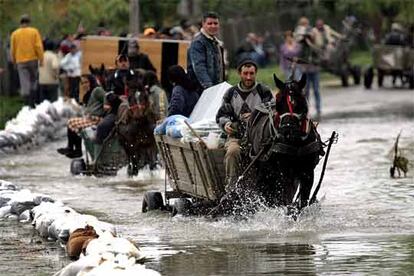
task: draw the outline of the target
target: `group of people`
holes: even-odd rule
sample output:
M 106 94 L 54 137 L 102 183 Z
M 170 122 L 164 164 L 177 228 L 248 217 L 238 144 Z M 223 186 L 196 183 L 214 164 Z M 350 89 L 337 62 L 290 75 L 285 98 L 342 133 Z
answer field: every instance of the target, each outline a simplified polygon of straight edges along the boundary
M 224 64 L 222 54 L 222 48 L 215 36 L 218 30 L 218 17 L 214 14 L 208 14 L 203 21 L 204 27 L 194 41 L 188 52 L 190 61 L 187 71 L 179 65 L 174 65 L 168 68 L 167 76 L 173 87 L 169 99 L 158 81 L 155 69 L 147 55 L 139 52 L 139 46 L 136 40 L 129 40 L 128 53 L 118 55 L 115 62 L 116 68 L 104 83 L 90 75 L 82 76 L 80 82 L 82 91 L 86 91 L 83 100 L 86 104 L 84 116 L 69 119 L 67 131 L 68 142 L 66 147 L 59 148 L 58 152 L 70 158 L 77 158 L 82 156 L 82 142 L 80 132 L 91 126 L 95 128 L 94 142 L 101 143 L 109 134 L 117 120 L 121 120 L 125 112 L 122 102 L 126 103 L 127 109 L 146 109 L 151 110 L 153 127 L 166 116 L 177 115 L 189 116 L 203 90 L 224 80 Z M 202 55 L 205 46 L 218 57 L 212 60 L 209 52 Z M 144 106 L 147 101 L 150 108 Z M 205 65 L 205 70 L 198 71 Z M 223 68 L 217 72 L 216 68 Z M 145 94 L 148 99 L 144 100 Z
M 46 52 L 44 54 L 40 34 L 36 29 L 28 27 L 27 18 L 22 18 L 21 30 L 32 32 L 37 39 L 29 60 L 17 58 L 15 62 L 29 62 L 19 66 L 30 72 L 26 67 L 32 68 L 35 73 L 39 60 L 40 68 L 47 62 L 54 70 L 62 68 L 67 72 L 69 87 L 79 87 L 86 92 L 82 100 L 86 105 L 83 117 L 72 118 L 68 122 L 68 145 L 57 150 L 71 159 L 82 156 L 81 139 L 79 133 L 87 127 L 94 126 L 96 130 L 94 138 L 96 143 L 102 143 L 121 115 L 123 102 L 127 103 L 129 108 L 144 108 L 141 100 L 143 93 L 148 96 L 151 109 L 154 114 L 153 126 L 166 116 L 177 115 L 189 116 L 204 90 L 225 80 L 225 63 L 223 42 L 217 38 L 220 28 L 220 21 L 218 15 L 213 12 L 208 12 L 203 15 L 200 32 L 194 36 L 187 53 L 187 68 L 176 65 L 170 67 L 167 72 L 168 78 L 173 86 L 169 99 L 157 80 L 156 70 L 147 56 L 139 51 L 139 45 L 133 40 L 129 41 L 128 52 L 117 56 L 115 63 L 115 69 L 105 83 L 91 75 L 81 75 L 80 64 L 81 54 L 76 43 L 64 41 L 63 45 L 70 51 L 58 62 L 48 53 L 51 46 L 45 43 Z M 256 82 L 258 63 L 249 56 L 240 60 L 237 69 L 241 81 L 224 94 L 222 105 L 217 113 L 216 120 L 228 137 L 225 147 L 226 151 L 225 157 L 227 181 L 230 187 L 239 174 L 239 167 L 241 155 L 240 140 L 244 133 L 247 121 L 257 105 L 273 100 L 271 90 L 265 85 Z M 308 33 L 303 33 L 298 29 L 294 35 L 302 35 L 302 40 L 296 39 L 298 44 L 309 40 Z M 13 41 L 20 31 L 12 35 L 12 45 L 18 48 L 12 48 L 12 53 L 19 53 L 13 49 L 23 48 Z M 79 91 L 70 90 L 69 96 L 79 101 Z M 22 78 L 31 79 L 26 76 L 34 77 L 36 73 L 24 75 L 23 70 L 18 70 L 22 72 Z M 288 55 L 292 48 L 289 44 L 284 52 Z M 30 96 L 32 87 L 23 92 Z M 307 74 L 314 73 L 309 69 L 305 69 Z M 48 89 L 49 95 L 55 93 Z M 31 37 L 26 33 L 23 37 Z M 303 46 L 296 48 L 303 50 Z
M 230 191 L 233 187 L 237 178 L 240 174 L 240 166 L 242 157 L 240 143 L 245 131 L 245 126 L 256 106 L 262 103 L 269 102 L 274 98 L 270 88 L 256 81 L 258 66 L 256 62 L 248 57 L 241 59 L 237 67 L 237 70 L 241 81 L 227 90 L 224 95 L 221 106 L 216 115 L 216 122 L 227 136 L 225 147 L 226 152 L 224 160 L 226 171 L 226 190 Z M 204 90 L 223 81 L 225 77 L 224 51 L 223 44 L 217 37 L 220 27 L 220 23 L 218 15 L 212 12 L 203 14 L 202 27 L 199 34 L 194 38 L 188 50 L 188 56 L 187 61 L 188 65 L 187 70 L 189 78 L 196 85 L 196 89 L 200 94 Z
M 266 66 L 269 62 L 269 54 L 265 48 L 265 38 L 262 36 L 252 32 L 251 32 L 246 35 L 244 40 L 241 44 L 236 51 L 236 58 L 238 62 L 246 59 L 250 59 L 252 60 L 261 67 Z
M 127 55 L 121 54 L 115 58 L 115 69 L 106 80 L 99 75 L 88 74 L 82 75 L 80 83 L 82 90 L 86 92 L 82 100 L 86 103 L 83 116 L 69 119 L 67 125 L 67 134 L 68 142 L 66 147 L 59 148 L 58 152 L 70 158 L 77 158 L 82 156 L 82 141 L 80 132 L 89 127 L 95 129 L 94 135 L 88 138 L 93 142 L 101 145 L 109 135 L 117 122 L 124 119 L 129 109 L 146 112 L 154 128 L 157 121 L 162 120 L 167 114 L 167 109 L 168 103 L 165 91 L 160 87 L 155 71 L 140 69 L 135 70 L 130 67 L 129 59 Z
M 30 25 L 31 21 L 29 15 L 22 15 L 20 21 L 20 27 L 11 34 L 10 43 L 10 56 L 12 63 L 16 64 L 18 74 L 21 88 L 20 93 L 26 104 L 32 107 L 40 103 L 44 100 L 55 101 L 58 97 L 60 88 L 66 98 L 73 98 L 79 102 L 79 84 L 81 73 L 81 53 L 79 50 L 79 38 L 76 39 L 70 36 L 65 36 L 59 45 L 50 39 L 42 39 L 40 32 L 35 28 Z
M 33 95 L 37 66 L 40 65 L 40 72 L 48 70 L 48 76 L 54 80 L 53 86 L 49 85 L 44 89 L 44 95 L 57 96 L 58 81 L 57 77 L 60 69 L 64 70 L 67 76 L 69 91 L 68 96 L 86 104 L 83 116 L 69 119 L 67 126 L 68 143 L 66 147 L 60 148 L 58 152 L 70 158 L 82 157 L 82 142 L 80 132 L 91 125 L 96 129 L 94 139 L 97 144 L 103 142 L 122 115 L 124 103 L 130 108 L 144 109 L 149 105 L 153 115 L 153 126 L 167 116 L 176 115 L 189 116 L 204 90 L 225 80 L 225 63 L 223 42 L 218 39 L 220 19 L 214 11 L 203 14 L 200 31 L 193 38 L 187 53 L 187 69 L 175 64 L 168 69 L 167 76 L 173 87 L 169 98 L 158 82 L 155 68 L 146 54 L 140 52 L 137 40 L 129 40 L 127 51 L 116 57 L 114 70 L 105 82 L 91 75 L 82 75 L 80 65 L 81 53 L 75 39 L 65 38 L 60 45 L 66 52 L 60 60 L 54 55 L 51 43 L 45 42 L 43 46 L 39 32 L 35 29 L 28 26 L 30 19 L 26 16 L 21 19 L 21 27 L 12 36 L 12 52 L 18 65 L 24 95 Z M 234 182 L 240 172 L 240 160 L 241 156 L 240 141 L 244 134 L 246 123 L 257 105 L 270 101 L 274 98 L 268 87 L 255 81 L 259 64 L 249 55 L 238 62 L 237 71 L 241 81 L 224 94 L 222 105 L 216 115 L 216 122 L 227 135 L 225 162 L 228 187 Z M 283 53 L 289 56 L 292 49 L 298 53 L 304 50 L 303 44 L 310 39 L 308 31 L 304 32 L 298 28 L 293 35 L 288 33 Z M 32 49 L 28 50 L 30 43 L 22 44 L 22 38 L 26 39 L 35 37 Z M 79 85 L 81 90 L 85 91 L 83 99 L 79 99 Z M 306 67 L 306 74 L 318 73 Z M 147 101 L 142 101 L 143 94 L 147 96 Z M 315 74 L 314 84 L 319 80 Z M 292 47 L 292 42 L 301 45 Z M 327 27 L 322 24 L 322 28 L 327 31 Z M 302 39 L 295 38 L 302 35 Z M 35 104 L 33 98 L 30 103 Z M 308 78 L 312 81 L 312 75 Z
M 157 115 L 154 124 L 161 121 L 164 117 L 178 114 L 188 117 L 205 89 L 224 81 L 225 67 L 223 53 L 223 44 L 217 37 L 220 25 L 219 18 L 216 13 L 209 12 L 203 15 L 201 31 L 193 40 L 188 50 L 188 63 L 187 70 L 178 65 L 171 66 L 168 70 L 168 78 L 173 86 L 169 101 L 160 86 L 153 71 L 148 70 L 143 75 L 143 87 L 133 87 L 138 84 L 134 75 L 139 74 L 136 70 L 131 70 L 128 55 L 119 55 L 116 60 L 116 70 L 108 79 L 106 89 L 91 82 L 92 76 L 82 76 L 81 84 L 86 85 L 91 94 L 83 117 L 70 119 L 68 123 L 68 146 L 57 150 L 71 158 L 82 156 L 81 139 L 78 133 L 83 129 L 89 126 L 96 125 L 96 135 L 98 144 L 103 140 L 113 126 L 115 120 L 119 119 L 122 103 L 113 99 L 118 98 L 129 103 L 131 109 L 131 102 L 135 101 L 139 109 L 141 103 L 136 95 L 144 91 L 148 92 L 151 99 L 151 107 Z M 240 82 L 228 90 L 224 95 L 222 105 L 217 113 L 216 120 L 218 124 L 227 135 L 225 162 L 228 187 L 230 190 L 240 172 L 240 161 L 241 157 L 240 140 L 244 134 L 246 123 L 257 105 L 271 101 L 273 97 L 270 88 L 256 81 L 258 66 L 254 60 L 246 59 L 240 62 L 237 68 L 240 78 Z M 105 105 L 110 111 L 105 112 Z
M 320 63 L 325 60 L 329 60 L 330 56 L 335 49 L 339 40 L 345 37 L 334 30 L 321 19 L 317 19 L 314 27 L 311 27 L 309 19 L 305 17 L 301 17 L 294 31 L 289 30 L 284 33 L 284 42 L 280 47 L 279 56 L 280 54 L 280 64 L 286 79 L 292 76 L 295 79 L 299 79 L 301 74 L 306 74 L 307 82 L 305 89 L 306 96 L 309 98 L 311 85 L 313 89 L 317 112 L 316 119 L 319 120 L 321 115 L 321 100 L 319 88 L 320 72 Z M 299 58 L 307 62 L 307 64 L 300 64 L 293 69 L 292 64 L 288 59 L 294 59 Z
M 81 63 L 82 53 L 80 49 L 80 39 L 87 34 L 85 29 L 80 26 L 76 34 L 65 34 L 62 39 L 58 42 L 48 38 L 43 39 L 39 30 L 31 26 L 31 18 L 27 15 L 22 15 L 20 19 L 20 26 L 11 34 L 10 41 L 10 59 L 11 63 L 15 64 L 19 79 L 20 87 L 20 92 L 25 104 L 33 107 L 44 100 L 55 101 L 59 95 L 63 95 L 65 99 L 74 98 L 77 102 L 82 103 L 79 90 L 81 78 Z M 199 29 L 187 20 L 181 20 L 179 25 L 173 27 L 168 29 L 168 34 L 163 35 L 154 28 L 146 28 L 141 36 L 147 38 L 161 38 L 184 39 L 190 40 Z M 131 42 L 128 46 L 128 56 L 131 69 L 136 69 L 140 68 L 156 72 L 156 69 L 146 54 L 139 52 L 139 44 Z M 103 26 L 98 27 L 97 34 L 103 36 L 111 35 L 111 32 Z

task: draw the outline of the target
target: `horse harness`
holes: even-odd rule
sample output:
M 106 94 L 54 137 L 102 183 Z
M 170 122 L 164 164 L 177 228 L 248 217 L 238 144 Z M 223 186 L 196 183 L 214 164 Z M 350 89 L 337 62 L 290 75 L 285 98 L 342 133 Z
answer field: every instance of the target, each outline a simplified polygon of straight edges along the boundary
M 270 137 L 262 143 L 262 147 L 270 146 L 262 159 L 266 160 L 274 153 L 300 157 L 317 152 L 322 151 L 322 143 L 319 138 L 319 136 L 311 120 L 308 119 L 305 114 L 294 113 L 292 108 L 288 104 L 290 112 L 281 115 L 278 113 L 274 114 L 273 110 L 276 104 L 275 102 L 271 102 L 255 107 L 259 112 L 267 115 L 267 119 L 263 121 L 262 126 L 265 127 L 266 122 L 268 122 Z M 296 124 L 300 121 L 300 136 L 296 133 L 291 137 L 292 133 L 286 135 L 286 131 L 292 124 Z M 302 146 L 293 146 L 292 143 L 299 144 L 309 138 L 312 131 L 315 135 L 314 140 Z M 282 122 L 289 121 L 284 125 Z

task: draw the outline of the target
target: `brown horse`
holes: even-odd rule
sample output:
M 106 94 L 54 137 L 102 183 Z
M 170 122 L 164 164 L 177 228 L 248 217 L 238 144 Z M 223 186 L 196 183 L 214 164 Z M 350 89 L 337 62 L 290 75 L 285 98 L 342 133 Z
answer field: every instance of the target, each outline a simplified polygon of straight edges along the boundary
M 157 162 L 157 151 L 155 139 L 153 133 L 156 122 L 155 114 L 151 107 L 149 96 L 146 90 L 139 86 L 139 75 L 136 79 L 129 81 L 127 84 L 129 88 L 128 97 L 120 107 L 118 114 L 119 120 L 117 124 L 117 130 L 120 142 L 123 146 L 128 157 L 128 175 L 132 176 L 137 175 L 139 170 L 143 168 L 145 165 L 149 165 L 151 170 L 156 168 Z M 139 89 L 144 92 L 139 92 Z

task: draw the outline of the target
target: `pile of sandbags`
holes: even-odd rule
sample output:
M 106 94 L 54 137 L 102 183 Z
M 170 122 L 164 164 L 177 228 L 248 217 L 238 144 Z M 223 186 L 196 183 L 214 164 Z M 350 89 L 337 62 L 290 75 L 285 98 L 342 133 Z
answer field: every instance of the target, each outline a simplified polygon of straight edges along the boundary
M 147 268 L 142 263 L 145 255 L 130 241 L 117 235 L 115 226 L 109 223 L 101 221 L 94 216 L 81 214 L 61 202 L 57 201 L 46 195 L 33 193 L 26 189 L 19 189 L 16 185 L 0 179 L 0 219 L 17 219 L 22 222 L 31 222 L 34 227 L 41 237 L 59 242 L 65 248 L 68 255 L 71 259 L 78 259 L 71 263 L 55 274 L 56 276 L 129 275 L 161 275 L 157 272 Z
M 59 138 L 62 136 L 62 129 L 66 129 L 67 119 L 80 113 L 80 107 L 74 102 L 64 102 L 62 97 L 58 101 L 51 103 L 46 100 L 33 109 L 25 105 L 19 112 L 15 118 L 7 122 L 4 130 L 0 130 L 0 152 L 10 152 L 22 148 L 25 150 L 29 149 L 34 146 L 42 144 L 47 141 Z

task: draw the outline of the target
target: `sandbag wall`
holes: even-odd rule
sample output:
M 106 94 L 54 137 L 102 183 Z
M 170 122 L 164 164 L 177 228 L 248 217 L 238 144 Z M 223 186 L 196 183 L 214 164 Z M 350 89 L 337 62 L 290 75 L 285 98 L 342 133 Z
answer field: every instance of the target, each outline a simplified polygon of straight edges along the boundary
M 129 240 L 117 236 L 115 225 L 101 221 L 94 216 L 81 214 L 69 207 L 47 195 L 33 193 L 26 189 L 20 189 L 12 183 L 0 179 L 0 219 L 18 220 L 23 223 L 31 223 L 40 236 L 50 240 L 54 240 L 64 246 L 69 257 L 76 260 L 57 272 L 54 276 L 64 276 L 135 275 L 160 276 L 158 272 L 147 268 L 142 263 L 145 257 L 139 249 Z
M 4 130 L 0 130 L 0 154 L 4 154 L 21 149 L 26 150 L 39 145 L 43 144 L 48 141 L 60 138 L 65 133 L 67 120 L 80 112 L 79 106 L 73 102 L 64 102 L 63 98 L 59 98 L 58 101 L 51 103 L 49 101 L 45 101 L 33 108 L 25 106 L 21 109 L 15 118 L 7 122 Z

